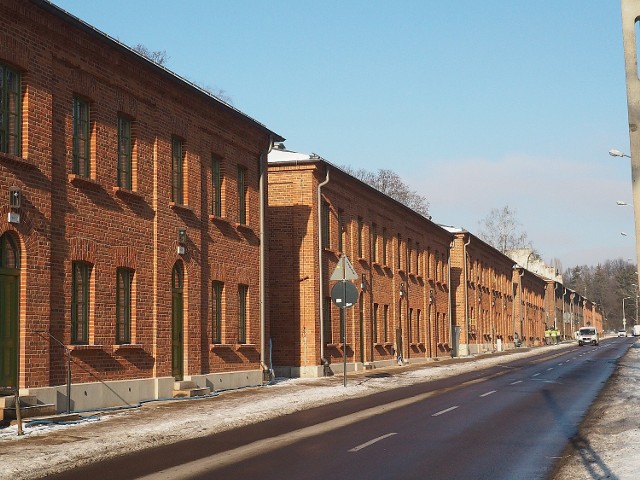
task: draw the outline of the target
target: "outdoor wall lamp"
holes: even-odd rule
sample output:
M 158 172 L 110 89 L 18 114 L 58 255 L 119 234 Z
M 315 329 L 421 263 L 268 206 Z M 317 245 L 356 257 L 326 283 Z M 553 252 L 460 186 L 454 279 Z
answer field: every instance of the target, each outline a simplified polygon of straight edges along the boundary
M 8 213 L 8 223 L 20 223 L 20 215 L 18 211 L 21 206 L 21 200 L 22 194 L 20 188 L 16 186 L 9 187 L 9 204 L 10 210 Z
M 178 245 L 177 248 L 177 253 L 180 255 L 184 255 L 186 252 L 186 248 L 185 246 L 187 239 L 186 229 L 178 229 L 177 234 Z
M 434 293 L 432 289 L 430 289 L 429 292 L 429 304 L 433 304 L 434 302 Z
M 10 195 L 9 201 L 10 207 L 13 209 L 19 209 L 21 206 L 21 190 L 19 187 L 13 186 L 9 188 L 9 197 Z
M 362 291 L 366 291 L 366 275 L 367 274 L 363 273 L 361 275 L 361 289 Z
M 404 296 L 404 282 L 402 282 L 401 281 L 400 286 L 399 294 L 401 298 Z

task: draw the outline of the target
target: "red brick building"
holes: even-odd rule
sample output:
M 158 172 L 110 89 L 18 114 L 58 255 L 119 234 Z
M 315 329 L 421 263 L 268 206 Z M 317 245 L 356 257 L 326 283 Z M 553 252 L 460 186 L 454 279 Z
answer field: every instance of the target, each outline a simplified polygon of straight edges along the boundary
M 455 238 L 452 251 L 452 286 L 454 301 L 454 323 L 459 329 L 459 337 L 460 351 L 461 355 L 489 352 L 502 348 L 514 347 L 514 332 L 519 331 L 515 323 L 517 312 L 517 295 L 519 291 L 519 278 L 514 270 L 514 261 L 466 230 L 451 228 L 447 229 L 452 232 Z
M 72 408 L 76 410 L 170 396 L 176 379 L 190 380 L 199 387 L 217 388 L 259 383 L 269 362 L 266 277 L 267 267 L 263 222 L 267 195 L 266 175 L 267 153 L 273 140 L 283 139 L 251 118 L 47 2 L 38 0 L 0 0 L 0 259 L 0 387 L 19 388 L 61 408 L 66 402 L 67 354 L 71 357 Z
M 434 223 L 320 158 L 288 151 L 281 146 L 269 155 L 269 183 L 270 287 L 272 292 L 270 314 L 274 367 L 277 373 L 295 376 L 314 376 L 324 374 L 323 361 L 333 372 L 342 371 L 345 353 L 348 369 L 358 369 L 373 365 L 391 364 L 399 359 L 404 362 L 451 354 L 450 328 L 449 253 L 452 235 Z M 349 259 L 355 272 L 353 283 L 357 289 L 357 303 L 344 310 L 346 323 L 341 321 L 341 310 L 332 302 L 331 290 L 338 282 L 330 279 L 344 254 Z M 343 340 L 346 327 L 346 346 Z

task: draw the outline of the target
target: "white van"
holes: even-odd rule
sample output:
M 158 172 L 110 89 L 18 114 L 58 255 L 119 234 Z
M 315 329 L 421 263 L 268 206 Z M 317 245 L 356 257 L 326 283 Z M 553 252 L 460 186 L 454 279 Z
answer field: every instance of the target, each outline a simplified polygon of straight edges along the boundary
M 632 332 L 634 337 L 636 336 L 640 336 L 640 325 L 634 325 L 633 328 Z
M 599 338 L 597 330 L 595 327 L 581 327 L 577 334 L 577 338 L 579 346 L 582 346 L 588 344 L 594 345 L 594 346 L 599 344 Z

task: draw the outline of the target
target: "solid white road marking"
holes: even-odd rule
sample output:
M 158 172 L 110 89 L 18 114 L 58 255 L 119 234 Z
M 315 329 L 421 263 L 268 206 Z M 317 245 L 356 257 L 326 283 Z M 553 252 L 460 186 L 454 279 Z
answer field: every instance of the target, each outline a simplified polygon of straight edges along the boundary
M 397 433 L 393 432 L 373 439 L 365 443 L 348 450 L 350 452 L 357 452 L 361 450 L 382 440 L 392 436 L 397 435 Z
M 436 413 L 432 415 L 434 417 L 439 416 L 443 414 L 447 413 L 460 407 L 458 406 L 454 406 Z

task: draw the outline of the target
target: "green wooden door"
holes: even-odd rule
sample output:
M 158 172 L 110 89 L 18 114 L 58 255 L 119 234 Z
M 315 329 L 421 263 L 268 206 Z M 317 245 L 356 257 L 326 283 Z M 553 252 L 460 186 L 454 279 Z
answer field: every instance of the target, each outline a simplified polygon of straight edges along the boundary
M 17 245 L 7 233 L 0 237 L 0 389 L 15 389 L 18 385 L 18 351 L 19 345 L 18 341 L 19 275 L 19 257 Z
M 176 264 L 173 270 L 172 281 L 172 375 L 177 380 L 183 380 L 183 356 L 184 352 L 183 345 L 183 278 L 181 265 Z

